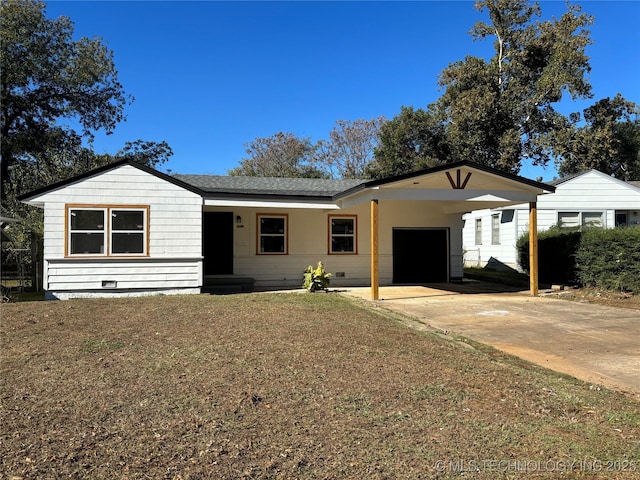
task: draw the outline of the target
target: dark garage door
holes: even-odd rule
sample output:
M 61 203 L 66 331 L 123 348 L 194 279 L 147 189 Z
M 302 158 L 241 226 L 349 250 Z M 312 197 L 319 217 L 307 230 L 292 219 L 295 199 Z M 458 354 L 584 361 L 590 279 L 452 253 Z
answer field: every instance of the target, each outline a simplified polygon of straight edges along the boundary
M 439 283 L 448 281 L 448 229 L 411 229 L 393 228 L 393 283 Z

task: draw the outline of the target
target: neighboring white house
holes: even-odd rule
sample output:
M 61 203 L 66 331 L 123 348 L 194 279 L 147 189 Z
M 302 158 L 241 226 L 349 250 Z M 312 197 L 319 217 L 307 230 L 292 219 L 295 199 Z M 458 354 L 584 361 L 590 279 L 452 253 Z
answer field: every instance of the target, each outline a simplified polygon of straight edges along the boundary
M 624 182 L 595 170 L 589 171 L 551 182 L 556 188 L 555 193 L 541 196 L 537 202 L 537 221 L 538 231 L 544 231 L 555 225 L 567 227 L 592 226 L 606 228 L 640 225 L 640 185 L 636 182 Z M 523 233 L 528 232 L 529 222 L 528 204 L 514 206 L 491 209 L 478 209 L 464 215 L 463 242 L 465 266 L 484 266 L 489 262 L 499 267 L 502 264 L 517 269 L 516 241 Z
M 538 195 L 554 191 L 554 187 L 469 162 L 460 162 L 400 176 L 372 181 L 355 180 L 297 179 L 187 175 L 170 175 L 124 160 L 25 195 L 20 200 L 44 208 L 44 287 L 48 298 L 184 293 L 196 293 L 214 283 L 250 283 L 256 287 L 301 286 L 303 269 L 321 260 L 333 275 L 332 285 L 373 285 L 379 284 L 448 282 L 463 277 L 462 234 L 462 214 L 475 208 L 493 208 L 537 200 Z

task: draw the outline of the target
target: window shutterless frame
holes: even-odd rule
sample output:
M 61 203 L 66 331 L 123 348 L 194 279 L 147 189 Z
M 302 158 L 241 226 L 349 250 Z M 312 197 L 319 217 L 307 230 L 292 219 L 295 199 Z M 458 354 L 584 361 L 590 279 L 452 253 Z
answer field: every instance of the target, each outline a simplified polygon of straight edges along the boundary
M 480 218 L 476 218 L 475 221 L 475 245 L 482 245 L 482 219 Z
M 65 257 L 137 257 L 149 255 L 149 205 L 101 205 L 71 204 L 65 206 Z
M 604 228 L 604 211 L 559 211 L 557 214 L 558 224 L 562 228 L 594 227 L 599 228 Z
M 281 214 L 273 213 L 271 214 L 256 214 L 257 223 L 256 234 L 257 238 L 256 243 L 256 254 L 261 255 L 288 255 L 288 214 Z
M 344 255 L 357 254 L 357 216 L 353 215 L 328 215 L 328 254 Z
M 493 214 L 491 217 L 491 241 L 492 245 L 500 245 L 500 214 Z

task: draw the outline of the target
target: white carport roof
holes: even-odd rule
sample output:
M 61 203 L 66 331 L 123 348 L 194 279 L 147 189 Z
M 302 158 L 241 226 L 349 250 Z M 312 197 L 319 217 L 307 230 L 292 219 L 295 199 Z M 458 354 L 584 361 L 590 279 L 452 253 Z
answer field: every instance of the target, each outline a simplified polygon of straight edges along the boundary
M 555 187 L 466 161 L 443 165 L 430 169 L 380 180 L 369 181 L 334 196 L 334 200 L 343 208 L 371 199 L 384 200 L 419 200 L 437 202 L 445 213 L 454 213 L 486 208 L 494 208 L 528 202 L 535 202 L 538 195 L 555 192 Z

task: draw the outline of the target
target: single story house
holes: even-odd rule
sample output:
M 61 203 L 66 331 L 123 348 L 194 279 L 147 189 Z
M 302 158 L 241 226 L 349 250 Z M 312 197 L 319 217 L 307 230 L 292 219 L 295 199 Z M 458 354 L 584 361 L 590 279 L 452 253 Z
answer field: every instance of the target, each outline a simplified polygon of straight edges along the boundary
M 378 299 L 378 285 L 449 282 L 463 277 L 462 214 L 471 210 L 497 208 L 528 201 L 534 219 L 537 196 L 555 191 L 552 186 L 465 161 L 380 180 L 349 180 L 264 178 L 199 175 L 169 175 L 130 161 L 120 161 L 24 195 L 20 200 L 44 209 L 44 288 L 49 299 L 63 299 L 83 297 L 186 293 L 198 293 L 213 283 L 249 282 L 257 287 L 301 286 L 303 269 L 322 260 L 335 286 L 371 285 L 373 298 Z M 532 293 L 537 294 L 537 279 L 532 280 Z
M 554 194 L 541 196 L 537 203 L 538 220 L 537 225 L 539 231 L 547 230 L 553 226 L 568 227 L 590 226 L 605 228 L 612 228 L 622 226 L 640 226 L 640 182 L 625 182 L 593 169 L 585 172 L 550 182 L 556 189 Z M 489 263 L 498 266 L 505 265 L 512 268 L 517 268 L 516 240 L 524 233 L 529 231 L 528 204 L 517 205 L 486 209 L 476 209 L 470 213 L 464 215 L 463 242 L 465 265 L 482 267 Z

